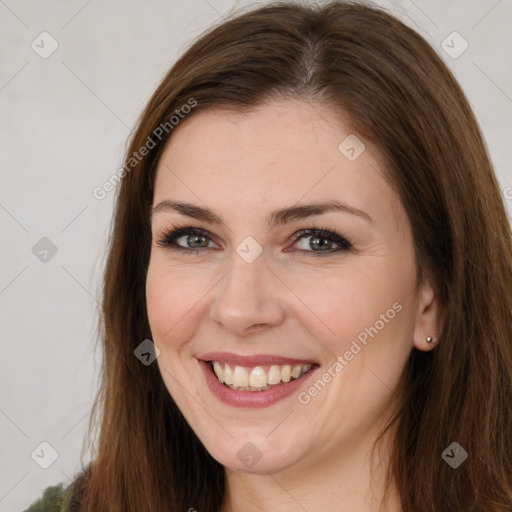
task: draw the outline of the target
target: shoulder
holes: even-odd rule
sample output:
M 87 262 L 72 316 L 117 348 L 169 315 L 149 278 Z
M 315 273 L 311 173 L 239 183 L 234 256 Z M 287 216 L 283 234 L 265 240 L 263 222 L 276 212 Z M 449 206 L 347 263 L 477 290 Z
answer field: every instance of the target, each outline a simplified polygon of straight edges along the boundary
M 61 512 L 65 499 L 69 492 L 71 486 L 66 487 L 61 483 L 57 485 L 49 487 L 45 490 L 41 498 L 36 501 L 27 509 L 23 512 Z
M 31 505 L 31 506 L 23 512 L 80 512 L 82 509 L 82 497 L 85 490 L 87 478 L 89 475 L 89 471 L 85 470 L 70 484 L 66 487 L 61 483 L 55 486 L 49 487 L 45 490 L 42 497 Z
M 82 503 L 83 498 L 86 488 L 88 479 L 90 476 L 91 466 L 88 467 L 79 474 L 67 489 L 64 497 L 60 512 L 80 512 L 83 510 Z

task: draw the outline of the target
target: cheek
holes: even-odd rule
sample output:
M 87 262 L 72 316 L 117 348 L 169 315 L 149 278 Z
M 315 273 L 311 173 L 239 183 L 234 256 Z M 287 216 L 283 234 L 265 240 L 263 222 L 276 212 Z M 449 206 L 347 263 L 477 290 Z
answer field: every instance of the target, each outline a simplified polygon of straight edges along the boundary
M 274 271 L 280 274 L 287 286 L 281 287 L 276 283 L 275 297 L 287 311 L 287 315 L 307 330 L 326 353 L 326 361 L 349 350 L 353 340 L 359 340 L 362 344 L 375 338 L 404 338 L 399 333 L 404 330 L 404 319 L 413 309 L 408 305 L 415 276 L 414 262 L 403 255 L 381 255 L 362 257 L 359 261 L 353 260 L 345 266 L 328 264 L 297 268 L 274 267 Z M 165 259 L 165 255 L 156 254 L 150 261 L 146 283 L 146 298 L 149 321 L 154 341 L 163 348 L 176 349 L 194 336 L 201 324 L 208 330 L 208 307 L 224 272 L 209 266 L 191 263 L 170 265 Z
M 210 287 L 206 286 L 204 280 L 189 277 L 195 273 L 185 272 L 177 266 L 171 268 L 167 263 L 151 260 L 146 279 L 146 298 L 148 318 L 152 336 L 152 340 L 160 350 L 160 355 L 157 360 L 160 372 L 167 388 L 180 410 L 187 412 L 190 406 L 189 402 L 190 394 L 198 395 L 194 388 L 196 384 L 194 380 L 190 378 L 190 366 L 182 364 L 185 360 L 190 362 L 192 356 L 187 341 L 193 338 L 200 320 L 200 301 Z M 182 382 L 187 382 L 187 391 L 184 390 Z
M 190 271 L 190 266 L 186 272 L 177 267 L 171 267 L 167 265 L 150 262 L 146 280 L 146 300 L 149 323 L 154 340 L 158 344 L 170 348 L 179 340 L 188 340 L 193 334 L 193 330 L 197 324 L 202 302 L 211 287 L 205 277 Z
M 377 258 L 372 261 L 368 260 L 346 268 L 317 269 L 308 277 L 307 273 L 295 279 L 293 291 L 304 305 L 302 317 L 303 322 L 308 318 L 309 328 L 331 353 L 338 355 L 349 349 L 353 340 L 359 340 L 362 344 L 378 335 L 395 339 L 404 327 L 404 317 L 410 315 L 408 306 L 414 275 L 412 265 L 402 265 L 400 269 L 391 267 L 388 260 Z

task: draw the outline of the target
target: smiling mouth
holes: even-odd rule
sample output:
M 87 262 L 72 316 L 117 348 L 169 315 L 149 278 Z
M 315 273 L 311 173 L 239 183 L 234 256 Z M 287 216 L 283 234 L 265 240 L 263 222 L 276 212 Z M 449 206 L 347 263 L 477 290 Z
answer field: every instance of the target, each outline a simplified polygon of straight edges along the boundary
M 251 367 L 232 365 L 215 361 L 208 361 L 209 366 L 220 382 L 231 389 L 238 391 L 263 391 L 279 385 L 285 384 L 302 377 L 317 365 L 311 364 L 257 366 Z

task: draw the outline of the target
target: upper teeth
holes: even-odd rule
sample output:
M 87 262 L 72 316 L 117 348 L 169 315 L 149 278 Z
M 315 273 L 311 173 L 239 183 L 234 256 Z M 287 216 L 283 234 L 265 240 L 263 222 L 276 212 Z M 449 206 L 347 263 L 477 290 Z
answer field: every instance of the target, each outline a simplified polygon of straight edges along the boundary
M 268 389 L 269 386 L 279 384 L 281 381 L 287 383 L 293 378 L 299 378 L 311 369 L 312 365 L 308 364 L 291 366 L 292 365 L 272 365 L 268 367 L 257 366 L 252 368 L 248 368 L 241 366 L 231 366 L 215 361 L 213 364 L 213 369 L 220 382 L 224 383 L 233 389 L 248 391 L 261 390 Z

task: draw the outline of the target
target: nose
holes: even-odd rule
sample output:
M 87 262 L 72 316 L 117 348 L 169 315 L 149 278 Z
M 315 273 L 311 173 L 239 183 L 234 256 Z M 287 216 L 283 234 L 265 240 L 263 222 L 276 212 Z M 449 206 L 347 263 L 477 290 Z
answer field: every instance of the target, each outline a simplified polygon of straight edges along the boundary
M 280 298 L 280 281 L 268 266 L 263 252 L 253 263 L 247 263 L 234 251 L 233 258 L 233 264 L 216 289 L 216 295 L 210 310 L 210 319 L 233 336 L 244 337 L 281 324 L 285 318 L 285 308 L 283 302 Z

